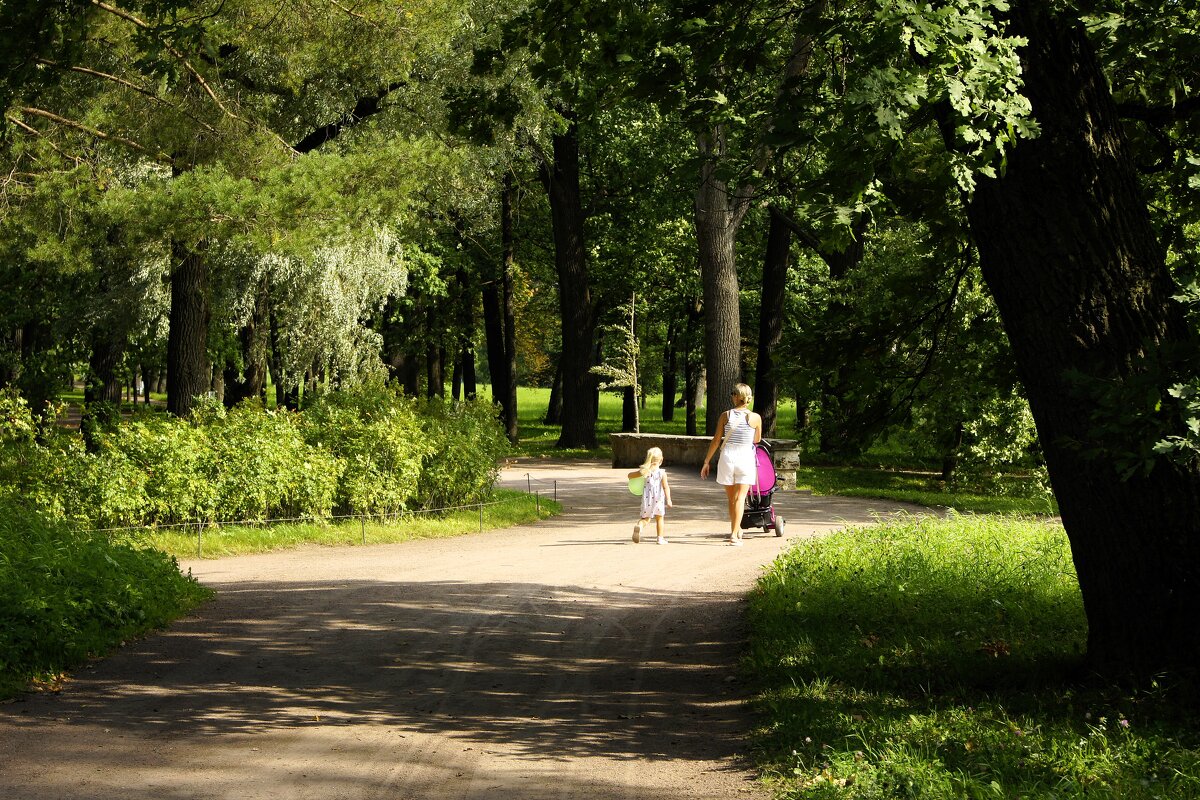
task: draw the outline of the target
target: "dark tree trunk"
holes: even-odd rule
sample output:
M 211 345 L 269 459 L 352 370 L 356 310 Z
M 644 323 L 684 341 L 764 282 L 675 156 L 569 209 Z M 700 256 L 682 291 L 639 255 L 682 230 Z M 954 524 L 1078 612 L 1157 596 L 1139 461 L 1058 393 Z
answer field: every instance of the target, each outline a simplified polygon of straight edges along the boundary
M 248 321 L 238 331 L 238 344 L 240 352 L 241 370 L 236 364 L 226 363 L 224 403 L 229 408 L 249 398 L 260 398 L 265 391 L 267 372 L 267 343 L 269 311 L 269 285 L 265 276 L 261 281 L 256 293 L 254 309 Z
M 455 362 L 453 398 L 457 401 L 460 397 L 460 389 L 467 400 L 476 400 L 477 393 L 474 345 L 476 325 L 475 307 L 469 287 L 466 270 L 458 269 L 457 282 L 459 290 L 459 345 Z
M 509 384 L 506 372 L 508 362 L 505 354 L 504 325 L 501 311 L 500 280 L 493 280 L 484 282 L 481 290 L 488 369 L 492 388 L 493 402 L 501 406 L 501 421 L 505 419 L 503 407 L 506 392 L 504 388 Z
M 633 387 L 625 387 L 622 393 L 622 432 L 638 432 L 639 428 L 639 415 L 636 397 L 636 393 Z
M 115 330 L 107 325 L 100 325 L 93 331 L 89 370 L 84 395 L 84 400 L 86 404 L 107 403 L 119 406 L 122 400 L 122 381 L 118 371 L 125 353 L 125 337 L 122 331 Z
M 942 464 L 940 480 L 944 483 L 949 483 L 952 479 L 960 459 L 960 452 L 964 437 L 965 427 L 963 423 L 959 422 L 950 436 L 948 445 L 942 460 Z
M 167 411 L 182 417 L 190 411 L 196 398 L 210 390 L 212 371 L 208 357 L 207 346 L 210 319 L 209 294 L 209 264 L 202 251 L 177 244 L 173 246 L 175 266 L 171 274 L 171 299 L 167 353 Z
M 561 357 L 556 362 L 556 366 L 546 413 L 543 420 L 545 425 L 557 425 L 561 423 L 562 405 L 562 378 Z
M 506 434 L 510 442 L 514 444 L 518 442 L 517 374 L 515 322 L 514 278 L 515 262 L 514 214 L 513 203 L 515 192 L 511 172 L 506 172 L 503 183 L 501 202 L 501 234 L 502 256 L 501 287 L 501 311 L 503 322 L 505 369 L 504 400 L 503 404 Z
M 677 339 L 680 327 L 675 319 L 669 320 L 663 360 L 663 372 L 662 421 L 667 422 L 673 422 L 678 380 L 678 344 Z
M 557 447 L 593 449 L 596 445 L 595 424 L 598 406 L 598 381 L 592 373 L 595 330 L 595 311 L 590 291 L 586 258 L 584 225 L 585 221 L 580 189 L 578 131 L 572 120 L 566 132 L 553 136 L 553 162 L 543 165 L 542 177 L 547 191 L 551 208 L 560 309 L 562 349 L 560 360 L 562 372 L 562 428 Z
M 398 374 L 403 392 L 410 397 L 419 397 L 420 389 L 421 359 L 415 356 L 406 354 L 401 354 L 395 357 L 398 363 Z
M 1161 392 L 1174 376 L 1158 372 L 1175 348 L 1191 353 L 1195 345 L 1156 236 L 1106 80 L 1079 24 L 1054 17 L 1040 1 L 1024 0 L 1012 4 L 1012 33 L 1029 39 L 1022 53 L 1025 90 L 1043 133 L 1011 150 L 1003 178 L 981 182 L 969 207 L 969 219 L 980 253 L 983 273 L 999 308 L 1038 428 L 1050 476 L 1071 545 L 1088 618 L 1090 666 L 1104 674 L 1150 676 L 1166 670 L 1193 673 L 1200 662 L 1200 473 L 1195 463 L 1185 466 L 1155 457 L 1150 474 L 1139 471 L 1123 481 L 1117 464 L 1123 455 L 1140 458 L 1150 444 L 1145 434 L 1095 423 L 1113 418 L 1115 406 L 1080 388 L 1080 376 L 1119 393 L 1118 404 L 1125 413 L 1156 384 Z
M 791 228 L 776 207 L 770 206 L 768 237 L 764 262 L 760 309 L 760 322 L 754 394 L 754 410 L 762 416 L 763 436 L 775 436 L 779 391 L 779 386 L 774 359 L 774 352 L 781 340 L 785 301 L 785 294 L 791 247 Z
M 436 397 L 444 399 L 445 391 L 444 358 L 445 352 L 443 348 L 431 344 L 427 349 L 426 362 L 426 398 L 431 399 Z
M 706 400 L 705 431 L 709 436 L 714 432 L 718 418 L 730 405 L 730 396 L 735 384 L 740 381 L 741 336 L 739 286 L 736 268 L 736 234 L 749 205 L 749 195 L 733 191 L 719 175 L 718 166 L 726 154 L 725 132 L 719 125 L 697 138 L 702 162 L 700 184 L 695 197 L 695 217 L 705 312 L 705 363 L 708 383 Z
M 684 402 L 685 406 L 685 429 L 687 435 L 698 435 L 697 411 L 704 381 L 704 371 L 702 355 L 698 343 L 703 314 L 701 301 L 697 300 L 689 306 L 686 325 L 685 376 Z

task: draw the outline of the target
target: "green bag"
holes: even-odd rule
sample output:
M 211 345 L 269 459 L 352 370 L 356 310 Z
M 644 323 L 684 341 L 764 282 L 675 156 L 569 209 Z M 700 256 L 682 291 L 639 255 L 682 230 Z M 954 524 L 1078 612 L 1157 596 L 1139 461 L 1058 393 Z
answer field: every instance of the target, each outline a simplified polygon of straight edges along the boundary
M 630 493 L 636 496 L 642 496 L 644 492 L 645 482 L 645 477 L 641 476 L 629 479 L 628 486 Z

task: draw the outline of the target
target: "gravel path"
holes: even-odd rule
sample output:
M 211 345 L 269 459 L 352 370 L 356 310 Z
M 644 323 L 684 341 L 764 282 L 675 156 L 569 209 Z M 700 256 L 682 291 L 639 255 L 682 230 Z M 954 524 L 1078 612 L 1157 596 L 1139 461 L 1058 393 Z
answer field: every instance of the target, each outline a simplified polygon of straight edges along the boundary
M 503 484 L 558 492 L 566 513 L 539 524 L 457 538 L 381 546 L 302 550 L 182 564 L 220 594 L 194 615 L 79 672 L 61 693 L 29 696 L 0 707 L 0 797 L 9 800 L 79 800 L 306 798 L 593 800 L 764 797 L 745 756 L 753 720 L 735 674 L 742 641 L 743 596 L 761 570 L 787 543 L 768 534 L 749 535 L 743 548 L 724 546 L 723 492 L 685 469 L 670 470 L 676 508 L 668 513 L 668 546 L 629 541 L 637 506 L 619 471 L 600 464 L 538 461 L 508 467 Z M 786 517 L 788 541 L 898 509 L 895 503 L 776 494 L 776 509 Z

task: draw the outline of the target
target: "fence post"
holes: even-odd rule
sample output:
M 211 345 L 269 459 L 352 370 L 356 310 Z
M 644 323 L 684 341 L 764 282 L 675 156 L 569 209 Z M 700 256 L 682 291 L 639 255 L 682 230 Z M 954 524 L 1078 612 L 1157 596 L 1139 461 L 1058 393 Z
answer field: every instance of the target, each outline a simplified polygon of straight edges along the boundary
M 365 518 L 362 514 L 359 518 L 360 518 L 361 539 L 363 546 L 366 542 L 365 537 Z
M 557 501 L 557 479 L 555 479 L 554 482 L 553 486 L 554 494 L 554 499 L 556 503 Z
M 201 525 L 199 521 L 197 521 L 197 558 L 202 558 L 202 529 Z
M 484 512 L 484 506 L 482 502 L 479 505 L 479 532 L 483 532 L 484 528 L 484 522 L 483 518 Z
M 540 489 L 539 492 L 535 493 L 535 504 L 537 513 L 540 518 Z
M 526 473 L 527 483 L 527 493 L 532 493 L 531 484 L 531 477 L 530 473 Z

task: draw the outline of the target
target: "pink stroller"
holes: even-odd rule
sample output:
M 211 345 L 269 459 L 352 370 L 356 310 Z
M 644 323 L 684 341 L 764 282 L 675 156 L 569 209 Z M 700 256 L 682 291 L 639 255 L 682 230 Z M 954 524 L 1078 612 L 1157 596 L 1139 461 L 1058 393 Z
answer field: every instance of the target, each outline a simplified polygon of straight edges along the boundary
M 784 537 L 785 525 L 784 518 L 776 515 L 771 503 L 773 494 L 777 487 L 776 473 L 773 464 L 773 459 L 769 446 L 765 441 L 755 445 L 757 468 L 757 476 L 756 483 L 750 487 L 741 524 L 742 529 L 760 527 L 765 531 L 773 530 L 777 537 Z

